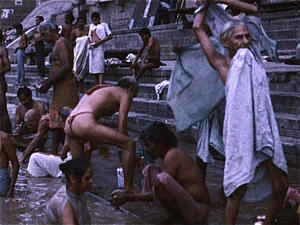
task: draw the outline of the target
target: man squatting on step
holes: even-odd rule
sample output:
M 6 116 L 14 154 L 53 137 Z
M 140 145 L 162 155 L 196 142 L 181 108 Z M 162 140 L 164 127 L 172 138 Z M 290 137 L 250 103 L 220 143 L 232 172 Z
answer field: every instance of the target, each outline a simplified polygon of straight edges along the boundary
M 134 189 L 133 184 L 133 175 L 135 167 L 135 142 L 132 138 L 128 136 L 127 129 L 127 118 L 133 98 L 137 95 L 139 85 L 134 77 L 128 76 L 121 78 L 115 87 L 108 85 L 98 85 L 90 89 L 81 99 L 68 118 L 65 125 L 65 131 L 67 140 L 69 143 L 73 158 L 80 157 L 84 157 L 84 143 L 91 141 L 95 143 L 98 147 L 104 151 L 102 144 L 107 144 L 114 145 L 123 149 L 122 163 L 124 174 L 124 189 L 127 191 L 131 191 Z M 117 112 L 119 113 L 118 130 L 116 131 L 99 123 L 99 119 L 106 116 L 111 116 Z
M 288 185 L 287 178 L 287 167 L 271 102 L 267 77 L 261 61 L 251 46 L 251 40 L 255 41 L 259 40 L 259 33 L 252 29 L 250 34 L 248 28 L 245 24 L 238 21 L 230 21 L 224 25 L 220 37 L 222 43 L 229 51 L 229 58 L 217 52 L 209 38 L 204 31 L 203 26 L 210 3 L 205 1 L 204 9 L 197 13 L 194 21 L 193 28 L 205 54 L 211 66 L 217 70 L 222 80 L 226 86 L 226 109 L 223 129 L 225 154 L 224 185 L 224 190 L 227 197 L 227 202 L 225 214 L 226 220 L 226 224 L 235 224 L 236 222 L 240 203 L 247 191 L 247 184 L 251 183 L 261 168 L 265 168 L 269 173 L 271 181 L 264 183 L 266 188 L 268 186 L 273 186 L 273 193 L 271 201 L 266 214 L 266 218 L 263 224 L 273 224 L 282 207 Z M 243 6 L 243 2 L 232 0 L 228 0 L 229 3 L 234 1 Z
M 141 132 L 139 138 L 143 143 L 147 153 L 155 158 L 159 158 L 163 161 L 162 172 L 160 167 L 156 165 L 148 165 L 143 171 L 145 178 L 145 186 L 142 193 L 130 193 L 118 192 L 112 193 L 110 201 L 112 205 L 120 206 L 127 202 L 140 201 L 150 202 L 156 200 L 160 202 L 167 210 L 171 214 L 165 224 L 181 223 L 196 224 L 201 224 L 205 223 L 210 211 L 210 199 L 207 187 L 202 174 L 196 162 L 184 151 L 177 148 L 178 141 L 173 132 L 162 122 L 153 122 Z

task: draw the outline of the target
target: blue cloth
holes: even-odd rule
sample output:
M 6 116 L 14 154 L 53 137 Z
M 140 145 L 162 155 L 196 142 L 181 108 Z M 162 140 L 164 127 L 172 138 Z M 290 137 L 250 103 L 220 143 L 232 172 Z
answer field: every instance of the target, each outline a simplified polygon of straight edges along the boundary
M 6 196 L 7 193 L 9 189 L 11 180 L 9 170 L 8 172 L 7 168 L 0 168 L 0 192 L 2 196 Z
M 17 68 L 18 74 L 17 83 L 20 84 L 25 85 L 25 71 L 24 67 L 25 55 L 25 50 L 23 49 L 18 49 L 17 52 L 17 63 L 18 61 Z

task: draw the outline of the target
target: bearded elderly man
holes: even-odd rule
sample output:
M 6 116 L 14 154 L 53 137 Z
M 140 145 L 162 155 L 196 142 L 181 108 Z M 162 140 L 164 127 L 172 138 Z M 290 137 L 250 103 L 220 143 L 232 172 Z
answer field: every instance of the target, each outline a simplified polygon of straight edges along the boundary
M 264 224 L 273 224 L 282 207 L 288 185 L 287 176 L 287 166 L 283 151 L 270 97 L 268 79 L 259 56 L 250 42 L 259 40 L 259 32 L 251 29 L 251 37 L 248 28 L 244 23 L 236 21 L 230 21 L 223 26 L 220 36 L 221 42 L 229 51 L 229 58 L 217 52 L 211 41 L 204 31 L 203 26 L 210 3 L 206 2 L 202 10 L 199 10 L 195 17 L 193 28 L 205 54 L 211 66 L 217 70 L 223 82 L 226 86 L 226 106 L 224 124 L 223 128 L 225 157 L 224 182 L 223 183 L 225 194 L 228 198 L 225 212 L 226 224 L 235 224 L 236 222 L 240 203 L 242 199 L 252 188 L 256 186 L 258 190 L 265 190 L 259 194 L 256 190 L 256 195 L 263 194 L 271 194 L 273 186 L 273 192 L 270 204 L 267 211 Z M 245 3 L 234 0 L 228 0 L 228 2 L 236 2 L 241 6 Z M 258 7 L 254 3 L 253 7 Z
M 52 144 L 52 154 L 57 154 L 57 150 L 60 142 L 60 138 L 64 136 L 64 129 L 63 123 L 61 119 L 58 114 L 59 109 L 64 106 L 68 106 L 74 109 L 79 100 L 76 82 L 72 71 L 73 65 L 73 48 L 69 40 L 59 35 L 57 26 L 54 22 L 50 21 L 43 21 L 38 28 L 40 33 L 46 42 L 54 44 L 53 51 L 52 67 L 50 72 L 49 79 L 42 84 L 39 90 L 42 93 L 46 93 L 53 85 L 53 95 L 50 107 L 50 120 L 49 127 L 53 129 Z

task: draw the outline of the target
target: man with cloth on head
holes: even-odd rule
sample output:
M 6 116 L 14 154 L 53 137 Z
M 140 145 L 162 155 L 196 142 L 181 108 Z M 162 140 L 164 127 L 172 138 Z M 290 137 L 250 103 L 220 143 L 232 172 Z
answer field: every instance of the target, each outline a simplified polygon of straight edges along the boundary
M 63 123 L 60 118 L 58 114 L 59 109 L 64 106 L 68 106 L 74 109 L 79 100 L 76 82 L 72 71 L 73 67 L 73 48 L 69 40 L 59 35 L 57 25 L 52 21 L 43 21 L 39 26 L 40 33 L 44 38 L 46 42 L 54 44 L 53 51 L 53 55 L 52 66 L 49 77 L 47 81 L 43 82 L 39 90 L 42 93 L 46 93 L 53 85 L 53 94 L 51 103 L 50 108 L 50 122 L 49 127 L 53 129 L 52 144 L 52 154 L 56 155 L 61 138 L 65 136 L 63 127 Z

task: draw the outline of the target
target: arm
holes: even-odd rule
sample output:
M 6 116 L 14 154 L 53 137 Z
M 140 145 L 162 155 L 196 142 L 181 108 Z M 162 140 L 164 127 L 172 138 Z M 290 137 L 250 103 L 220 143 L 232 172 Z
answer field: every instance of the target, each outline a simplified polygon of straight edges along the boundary
M 13 197 L 13 194 L 16 181 L 18 176 L 19 168 L 19 164 L 15 149 L 8 135 L 4 134 L 2 136 L 2 140 L 3 146 L 5 150 L 9 160 L 11 161 L 13 171 L 12 172 L 11 182 L 10 185 L 9 189 L 7 193 L 7 197 Z
M 143 201 L 146 202 L 154 202 L 153 191 L 148 191 L 150 192 L 140 193 L 134 193 L 134 194 L 123 192 L 112 193 L 112 194 L 109 200 L 112 205 L 115 206 L 119 206 L 123 205 L 127 202 Z
M 201 45 L 202 48 L 211 66 L 218 71 L 221 78 L 224 83 L 226 83 L 226 80 L 227 76 L 230 66 L 230 60 L 218 52 L 217 51 L 208 37 L 203 28 L 203 26 L 208 9 L 209 6 L 205 6 L 205 8 L 198 13 L 196 15 L 194 21 L 193 28 L 196 34 L 196 36 Z
M 67 158 L 67 154 L 70 150 L 70 146 L 69 141 L 67 136 L 65 136 L 65 139 L 64 144 L 60 153 L 60 157 L 63 161 L 64 160 Z
M 251 4 L 249 3 L 236 0 L 212 0 L 212 2 L 216 3 L 220 3 L 225 4 L 234 8 L 240 11 L 245 13 L 246 15 L 250 15 L 258 17 L 259 9 L 257 4 Z
M 62 225 L 79 225 L 78 221 L 76 219 L 71 203 L 68 201 L 62 215 L 61 222 Z
M 1 51 L 0 53 L 2 60 L 3 64 L 1 69 L 0 70 L 0 74 L 4 74 L 9 71 L 11 70 L 11 66 L 8 58 L 8 54 L 7 49 L 3 47 L 2 49 L 1 47 Z
M 15 120 L 16 126 L 20 126 L 18 125 L 22 122 L 21 119 L 20 113 L 21 107 L 21 105 L 19 105 L 18 107 L 17 105 L 15 116 Z
M 39 124 L 37 133 L 33 140 L 30 143 L 23 153 L 21 160 L 20 158 L 20 163 L 24 163 L 24 162 L 34 151 L 40 144 L 40 143 L 43 138 L 43 137 L 47 132 L 49 128 L 49 121 L 45 120 Z
M 136 64 L 138 60 L 142 54 L 146 46 L 146 43 L 143 43 L 143 45 L 141 49 L 139 51 L 133 64 L 133 65 L 137 65 Z
M 122 133 L 123 134 L 128 135 L 127 132 L 127 118 L 129 110 L 130 110 L 131 102 L 132 101 L 130 97 L 126 94 L 124 97 L 123 95 L 120 104 L 119 112 L 118 127 L 118 131 Z
M 103 39 L 99 40 L 97 40 L 94 46 L 95 48 L 99 46 L 101 44 L 105 43 L 107 41 L 111 40 L 113 37 L 113 35 L 111 34 L 107 36 Z
M 70 41 L 73 47 L 74 46 L 76 45 L 76 29 L 75 29 L 71 31 L 70 37 Z

